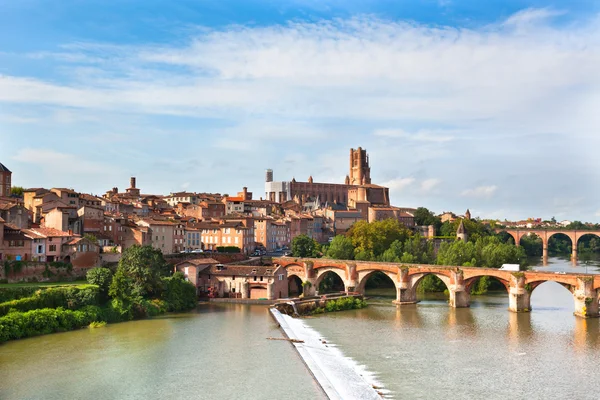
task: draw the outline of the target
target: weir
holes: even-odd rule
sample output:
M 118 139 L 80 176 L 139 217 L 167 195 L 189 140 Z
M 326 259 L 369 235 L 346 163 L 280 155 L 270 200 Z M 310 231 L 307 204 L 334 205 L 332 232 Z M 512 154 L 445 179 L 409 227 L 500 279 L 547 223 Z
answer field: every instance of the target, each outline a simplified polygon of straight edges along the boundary
M 303 342 L 290 341 L 319 385 L 330 400 L 381 400 L 380 394 L 359 373 L 354 365 L 338 351 L 335 347 L 329 346 L 321 338 L 317 332 L 305 326 L 302 321 L 280 313 L 277 309 L 271 307 L 270 312 L 287 338 L 299 340 Z

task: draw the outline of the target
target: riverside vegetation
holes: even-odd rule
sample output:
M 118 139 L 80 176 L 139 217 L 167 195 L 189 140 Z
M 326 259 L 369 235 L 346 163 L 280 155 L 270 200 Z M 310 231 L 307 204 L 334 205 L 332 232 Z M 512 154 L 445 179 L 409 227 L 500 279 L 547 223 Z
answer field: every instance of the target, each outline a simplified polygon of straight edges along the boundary
M 167 312 L 185 311 L 194 308 L 197 304 L 195 287 L 185 280 L 183 274 L 177 272 L 170 277 L 170 270 L 160 251 L 149 246 L 133 246 L 124 252 L 115 273 L 106 268 L 93 268 L 87 274 L 88 284 L 75 286 L 33 287 L 12 287 L 0 289 L 0 343 L 11 340 L 52 333 L 73 330 L 88 326 L 99 327 L 104 324 L 151 317 Z
M 355 222 L 345 235 L 337 235 L 328 246 L 321 246 L 313 239 L 303 235 L 297 237 L 291 242 L 293 255 L 299 257 L 321 257 L 344 260 L 375 261 L 398 263 L 434 264 L 494 268 L 499 268 L 503 264 L 508 263 L 526 266 L 527 255 L 523 247 L 517 247 L 513 243 L 505 241 L 503 236 L 495 233 L 492 227 L 475 220 L 466 219 L 442 223 L 435 215 L 425 208 L 420 208 L 415 215 L 415 224 L 420 225 L 434 225 L 438 236 L 449 240 L 442 243 L 436 256 L 432 241 L 423 239 L 418 233 L 414 233 L 395 219 L 390 219 L 368 223 L 364 221 Z M 442 292 L 446 290 L 444 283 L 434 275 L 427 275 L 419 285 L 418 290 L 422 292 Z M 492 278 L 482 277 L 472 288 L 472 294 L 483 294 L 489 290 L 504 289 L 503 285 Z M 456 231 L 461 221 L 469 235 L 468 242 L 454 240 Z M 323 288 L 319 288 L 320 293 L 324 288 L 336 286 L 334 274 L 329 274 L 323 281 Z M 372 278 L 383 280 L 387 277 L 376 274 Z

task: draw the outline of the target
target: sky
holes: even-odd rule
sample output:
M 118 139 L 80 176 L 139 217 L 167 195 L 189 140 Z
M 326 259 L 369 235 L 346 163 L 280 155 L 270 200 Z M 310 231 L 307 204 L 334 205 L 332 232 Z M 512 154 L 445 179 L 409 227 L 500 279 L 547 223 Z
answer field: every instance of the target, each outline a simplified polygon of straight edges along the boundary
M 364 147 L 370 155 L 372 182 L 389 187 L 392 205 L 462 213 L 467 209 L 480 218 L 517 219 L 536 217 L 600 222 L 600 162 L 597 155 L 600 144 L 600 3 L 586 0 L 554 1 L 520 0 L 214 0 L 208 1 L 0 0 L 0 162 L 13 171 L 13 185 L 27 187 L 71 187 L 82 192 L 101 194 L 115 186 L 123 190 L 134 175 L 143 193 L 166 194 L 177 191 L 236 193 L 246 185 L 256 198 L 264 196 L 265 169 L 272 168 L 276 179 L 306 181 L 342 183 L 348 171 L 349 148 Z

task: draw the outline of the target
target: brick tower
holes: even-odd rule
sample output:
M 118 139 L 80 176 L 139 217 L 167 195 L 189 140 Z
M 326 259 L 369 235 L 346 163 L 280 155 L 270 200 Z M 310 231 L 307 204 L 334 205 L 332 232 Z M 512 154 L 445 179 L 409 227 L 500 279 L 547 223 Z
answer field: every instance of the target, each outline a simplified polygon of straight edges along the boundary
M 356 185 L 371 184 L 370 169 L 369 162 L 369 158 L 366 150 L 364 150 L 360 147 L 357 149 L 350 149 L 350 164 L 349 183 L 352 185 Z

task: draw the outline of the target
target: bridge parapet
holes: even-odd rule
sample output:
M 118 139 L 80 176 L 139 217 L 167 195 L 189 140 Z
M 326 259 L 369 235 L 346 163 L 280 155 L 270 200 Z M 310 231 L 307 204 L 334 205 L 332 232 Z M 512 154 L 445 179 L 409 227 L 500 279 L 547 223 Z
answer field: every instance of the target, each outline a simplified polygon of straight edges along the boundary
M 364 293 L 366 281 L 374 272 L 384 272 L 396 285 L 396 305 L 413 304 L 417 302 L 417 288 L 421 280 L 428 275 L 435 275 L 443 281 L 449 291 L 449 306 L 458 308 L 470 306 L 470 293 L 472 285 L 480 278 L 485 276 L 494 277 L 504 284 L 509 296 L 509 310 L 516 312 L 527 312 L 531 310 L 531 293 L 540 284 L 547 281 L 554 281 L 566 287 L 573 293 L 575 304 L 575 315 L 582 317 L 597 317 L 599 313 L 600 289 L 600 275 L 574 273 L 558 274 L 549 272 L 529 271 L 516 272 L 487 268 L 372 262 L 348 260 L 306 259 L 287 257 L 273 258 L 273 262 L 286 268 L 289 276 L 293 274 L 311 283 L 305 294 L 316 294 L 320 282 L 327 272 L 334 272 L 341 278 L 347 291 L 356 291 Z

